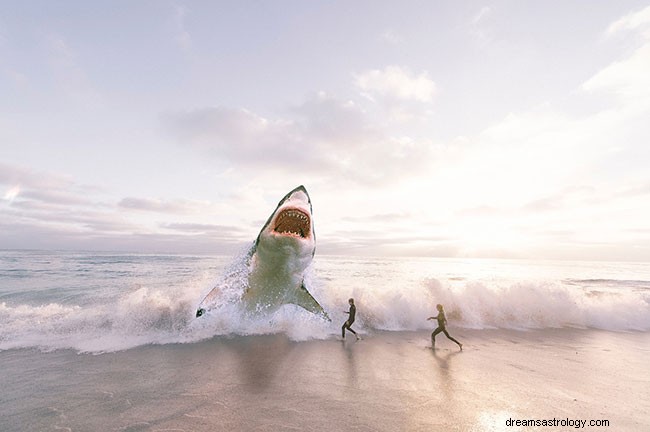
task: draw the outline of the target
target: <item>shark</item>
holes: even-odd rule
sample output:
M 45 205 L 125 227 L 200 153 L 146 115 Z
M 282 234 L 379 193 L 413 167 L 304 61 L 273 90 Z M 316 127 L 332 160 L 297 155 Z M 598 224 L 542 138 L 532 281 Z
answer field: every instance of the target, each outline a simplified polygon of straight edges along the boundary
M 292 190 L 283 197 L 260 231 L 255 241 L 246 255 L 247 276 L 241 300 L 249 311 L 274 311 L 285 304 L 295 304 L 310 312 L 320 315 L 329 320 L 327 313 L 305 286 L 305 273 L 311 264 L 315 254 L 316 237 L 314 227 L 312 203 L 306 188 L 301 185 Z M 221 287 L 216 285 L 201 301 L 196 312 L 197 318 L 205 314 L 219 298 Z

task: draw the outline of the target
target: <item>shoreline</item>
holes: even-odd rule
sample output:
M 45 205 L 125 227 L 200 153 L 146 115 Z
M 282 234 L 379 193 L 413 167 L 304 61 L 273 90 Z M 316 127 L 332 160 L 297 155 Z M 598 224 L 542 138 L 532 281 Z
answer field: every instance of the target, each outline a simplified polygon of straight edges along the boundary
M 44 353 L 33 350 L 0 351 L 0 360 L 7 370 L 0 379 L 5 401 L 0 409 L 0 425 L 4 431 L 63 429 L 145 431 L 166 429 L 197 431 L 219 429 L 246 430 L 377 430 L 382 431 L 443 429 L 452 431 L 547 430 L 542 427 L 505 427 L 508 419 L 542 419 L 557 418 L 609 420 L 613 431 L 637 431 L 650 422 L 650 414 L 639 406 L 639 401 L 650 400 L 650 376 L 647 364 L 650 352 L 650 333 L 616 333 L 598 330 L 558 329 L 524 331 L 514 330 L 468 330 L 453 328 L 449 332 L 464 344 L 462 352 L 441 334 L 437 339 L 437 350 L 430 350 L 429 332 L 373 332 L 360 341 L 327 339 L 295 342 L 282 335 L 219 337 L 193 344 L 150 345 L 113 353 L 81 355 L 68 349 Z

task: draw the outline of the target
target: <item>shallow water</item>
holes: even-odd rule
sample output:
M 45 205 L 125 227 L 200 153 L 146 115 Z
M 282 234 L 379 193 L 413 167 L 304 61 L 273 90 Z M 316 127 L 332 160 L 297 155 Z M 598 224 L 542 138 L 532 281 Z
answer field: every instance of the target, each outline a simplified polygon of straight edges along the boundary
M 441 337 L 435 351 L 431 350 L 428 331 L 402 332 L 371 331 L 361 341 L 315 340 L 296 342 L 281 334 L 227 337 L 223 336 L 190 344 L 147 345 L 123 351 L 95 355 L 63 350 L 45 353 L 32 349 L 0 351 L 2 399 L 0 406 L 0 428 L 3 432 L 42 431 L 254 431 L 423 431 L 438 430 L 467 432 L 569 430 L 573 428 L 508 428 L 506 419 L 561 419 L 608 420 L 611 426 L 603 430 L 642 432 L 650 419 L 650 415 L 643 405 L 650 397 L 650 376 L 647 365 L 650 333 L 618 333 L 598 330 L 552 329 L 522 331 L 454 329 L 453 334 L 465 344 L 462 352 L 451 342 Z
M 0 251 L 0 351 L 15 348 L 35 348 L 46 351 L 69 348 L 81 352 L 110 352 L 150 344 L 193 343 L 219 335 L 286 334 L 291 340 L 328 339 L 339 334 L 341 322 L 346 319 L 347 299 L 354 296 L 358 310 L 356 327 L 363 332 L 377 330 L 410 331 L 432 328 L 426 318 L 434 314 L 437 302 L 444 304 L 451 327 L 481 329 L 595 328 L 613 331 L 650 331 L 650 265 L 641 263 L 608 263 L 496 260 L 403 258 L 373 258 L 316 256 L 306 278 L 306 285 L 332 318 L 332 323 L 290 304 L 273 313 L 252 316 L 234 304 L 222 304 L 198 320 L 193 316 L 203 295 L 222 280 L 226 270 L 244 266 L 241 257 L 135 254 L 79 252 Z

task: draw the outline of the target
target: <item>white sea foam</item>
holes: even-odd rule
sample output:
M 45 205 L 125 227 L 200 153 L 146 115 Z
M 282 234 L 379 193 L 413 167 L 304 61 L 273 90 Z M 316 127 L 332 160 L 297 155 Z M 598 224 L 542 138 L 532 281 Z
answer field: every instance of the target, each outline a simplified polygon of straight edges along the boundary
M 465 271 L 447 272 L 453 263 L 438 263 L 439 268 L 417 262 L 401 263 L 384 260 L 361 260 L 325 259 L 307 274 L 306 285 L 330 316 L 331 322 L 291 304 L 271 313 L 251 313 L 237 300 L 243 291 L 244 260 L 239 256 L 219 278 L 210 283 L 201 277 L 178 280 L 172 284 L 165 283 L 169 276 L 162 274 L 143 284 L 136 280 L 113 296 L 98 296 L 103 300 L 94 302 L 87 298 L 77 304 L 68 300 L 40 301 L 37 296 L 23 302 L 7 300 L 0 302 L 0 350 L 36 347 L 45 350 L 68 348 L 83 352 L 103 352 L 121 350 L 148 344 L 190 343 L 218 336 L 253 335 L 282 333 L 297 341 L 329 338 L 339 334 L 341 323 L 347 319 L 347 298 L 355 297 L 358 313 L 354 327 L 363 333 L 370 333 L 374 330 L 417 330 L 434 328 L 435 322 L 425 320 L 436 313 L 435 304 L 444 304 L 450 328 L 489 329 L 493 328 L 534 329 L 570 327 L 593 328 L 615 331 L 650 331 L 650 292 L 646 279 L 588 278 L 534 278 L 510 277 L 491 278 Z M 216 284 L 222 284 L 223 295 L 204 316 L 195 319 L 194 314 L 203 294 Z M 446 273 L 440 277 L 431 277 L 438 273 Z

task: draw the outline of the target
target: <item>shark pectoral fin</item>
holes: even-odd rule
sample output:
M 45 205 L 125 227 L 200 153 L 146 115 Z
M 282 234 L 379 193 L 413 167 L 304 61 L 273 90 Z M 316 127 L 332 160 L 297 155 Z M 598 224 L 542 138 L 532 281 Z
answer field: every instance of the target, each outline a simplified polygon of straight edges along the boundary
M 329 317 L 325 311 L 322 307 L 313 297 L 305 287 L 303 282 L 297 292 L 295 304 L 311 312 L 319 314 L 326 318 L 329 321 L 331 321 Z

